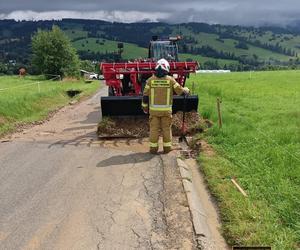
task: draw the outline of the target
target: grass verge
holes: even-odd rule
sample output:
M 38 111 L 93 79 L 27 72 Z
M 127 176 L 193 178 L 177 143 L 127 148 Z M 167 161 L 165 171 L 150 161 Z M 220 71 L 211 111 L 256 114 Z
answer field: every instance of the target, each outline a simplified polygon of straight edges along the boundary
M 49 113 L 50 112 L 67 104 L 72 100 L 81 98 L 93 94 L 99 87 L 99 82 L 93 82 L 89 84 L 84 83 L 84 81 L 71 80 L 59 82 L 55 81 L 48 81 L 41 77 L 28 76 L 24 79 L 16 76 L 0 76 L 0 136 L 4 135 L 5 133 L 13 131 L 18 125 L 37 121 L 46 118 Z M 69 97 L 66 92 L 69 90 L 79 90 L 82 92 L 73 98 Z
M 230 245 L 268 245 L 276 249 L 299 249 L 300 245 L 300 117 L 300 71 L 281 71 L 273 72 L 236 73 L 220 75 L 201 75 L 193 76 L 188 83 L 197 82 L 195 91 L 199 94 L 200 104 L 200 112 L 204 118 L 214 121 L 215 125 L 202 135 L 212 146 L 216 154 L 214 155 L 202 153 L 199 159 L 209 186 L 219 202 L 223 223 L 223 232 Z M 216 98 L 222 98 L 223 129 L 219 129 L 217 125 Z M 239 183 L 248 194 L 247 198 L 243 197 L 230 181 L 230 177 L 236 177 Z

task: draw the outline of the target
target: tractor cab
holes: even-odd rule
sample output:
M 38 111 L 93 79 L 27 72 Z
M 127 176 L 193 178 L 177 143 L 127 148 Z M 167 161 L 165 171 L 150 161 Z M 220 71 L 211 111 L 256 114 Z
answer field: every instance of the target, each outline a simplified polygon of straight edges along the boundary
M 177 42 L 182 39 L 180 38 L 182 37 L 171 37 L 167 40 L 159 40 L 157 36 L 153 36 L 149 46 L 149 53 L 148 57 L 156 61 L 162 58 L 164 58 L 169 61 L 178 61 L 178 47 Z

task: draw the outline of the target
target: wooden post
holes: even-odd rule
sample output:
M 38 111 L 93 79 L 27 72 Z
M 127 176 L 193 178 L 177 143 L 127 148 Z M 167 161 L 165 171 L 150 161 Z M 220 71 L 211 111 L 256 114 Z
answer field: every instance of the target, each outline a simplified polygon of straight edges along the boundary
M 236 181 L 234 178 L 231 178 L 232 183 L 236 186 L 237 189 L 241 192 L 243 196 L 247 197 L 247 194 Z
M 222 122 L 221 107 L 221 103 L 220 98 L 217 98 L 217 104 L 218 118 L 218 123 L 220 130 L 222 127 Z

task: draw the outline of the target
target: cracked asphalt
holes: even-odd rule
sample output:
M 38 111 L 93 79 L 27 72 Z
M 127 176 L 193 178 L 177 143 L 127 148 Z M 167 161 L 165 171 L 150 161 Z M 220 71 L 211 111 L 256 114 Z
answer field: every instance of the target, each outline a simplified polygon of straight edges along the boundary
M 149 154 L 147 140 L 128 140 L 98 141 L 96 134 L 96 127 L 100 117 L 99 98 L 108 91 L 103 87 L 95 96 L 78 104 L 61 109 L 50 119 L 43 124 L 29 128 L 22 132 L 10 136 L 0 143 L 0 249 L 100 249 L 195 249 L 195 240 L 189 210 L 176 163 L 174 154 L 153 156 Z

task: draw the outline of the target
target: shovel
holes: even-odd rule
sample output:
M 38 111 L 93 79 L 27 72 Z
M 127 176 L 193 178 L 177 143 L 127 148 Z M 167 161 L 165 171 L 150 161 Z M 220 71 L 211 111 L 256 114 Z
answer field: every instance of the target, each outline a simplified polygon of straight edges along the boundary
M 179 138 L 179 142 L 182 143 L 183 141 L 185 142 L 188 147 L 189 145 L 189 144 L 186 137 L 186 126 L 185 122 L 186 108 L 186 103 L 187 95 L 184 95 L 183 110 L 182 122 L 181 135 Z

